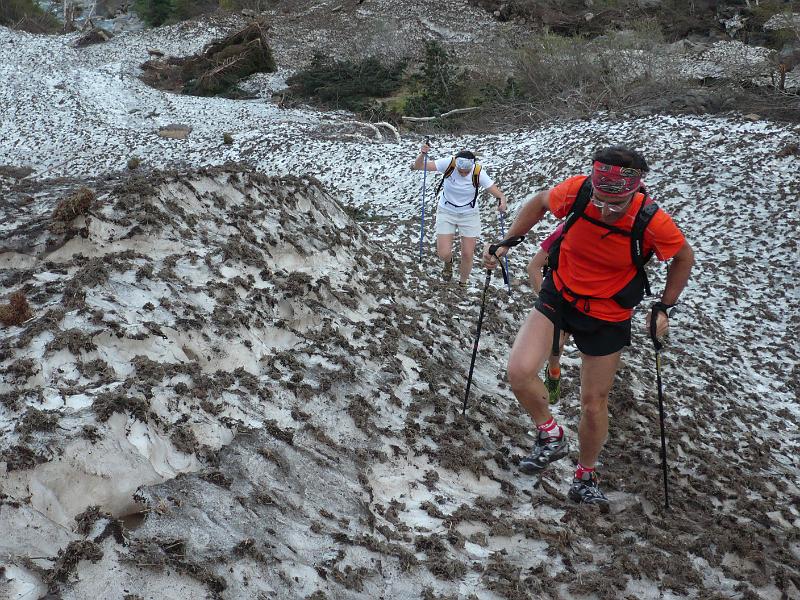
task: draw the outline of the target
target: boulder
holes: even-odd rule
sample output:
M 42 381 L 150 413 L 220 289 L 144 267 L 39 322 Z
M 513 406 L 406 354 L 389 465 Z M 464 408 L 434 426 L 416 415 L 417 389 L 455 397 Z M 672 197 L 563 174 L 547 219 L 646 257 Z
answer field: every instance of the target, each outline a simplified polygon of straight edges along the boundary
M 163 138 L 180 139 L 186 139 L 192 130 L 191 126 L 180 124 L 171 124 L 159 128 L 156 134 Z
M 113 37 L 112 33 L 100 27 L 93 27 L 79 38 L 74 45 L 75 48 L 79 48 L 100 43 L 103 43 L 109 40 Z

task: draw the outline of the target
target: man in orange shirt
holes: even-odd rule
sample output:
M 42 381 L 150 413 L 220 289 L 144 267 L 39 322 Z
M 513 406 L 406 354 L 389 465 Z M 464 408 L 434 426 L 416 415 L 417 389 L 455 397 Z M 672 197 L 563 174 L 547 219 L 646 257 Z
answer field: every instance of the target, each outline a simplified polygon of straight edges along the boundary
M 640 190 L 642 176 L 649 170 L 646 161 L 639 153 L 622 146 L 612 146 L 594 153 L 592 176 L 574 176 L 546 191 L 539 192 L 524 205 L 508 232 L 508 238 L 524 235 L 550 211 L 558 218 L 568 217 L 570 224 L 557 245 L 561 248 L 550 259 L 551 270 L 543 283 L 538 300 L 517 335 L 509 357 L 508 376 L 514 395 L 536 423 L 538 434 L 532 453 L 520 462 L 520 471 L 537 474 L 551 462 L 568 454 L 567 438 L 549 411 L 548 394 L 539 374 L 551 351 L 555 330 L 570 332 L 581 354 L 581 417 L 578 429 L 579 460 L 569 495 L 576 503 L 607 504 L 608 500 L 598 486 L 595 466 L 608 434 L 608 398 L 623 348 L 630 344 L 632 310 L 644 295 L 646 277 L 632 257 L 632 230 L 646 197 Z M 674 305 L 688 280 L 694 260 L 693 251 L 669 215 L 652 204 L 652 216 L 644 230 L 642 257 L 652 252 L 662 261 L 672 260 L 660 302 L 655 305 L 657 336 L 663 336 L 668 330 L 667 309 Z M 484 254 L 485 267 L 492 269 L 509 250 L 501 246 L 495 257 Z M 581 213 L 571 212 L 573 205 L 585 207 Z

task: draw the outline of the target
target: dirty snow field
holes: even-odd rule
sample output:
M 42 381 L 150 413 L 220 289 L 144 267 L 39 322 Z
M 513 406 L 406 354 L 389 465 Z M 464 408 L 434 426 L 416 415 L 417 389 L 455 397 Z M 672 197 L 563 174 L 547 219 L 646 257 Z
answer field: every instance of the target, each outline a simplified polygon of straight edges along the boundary
M 188 24 L 118 36 L 105 44 L 74 50 L 74 37 L 39 37 L 0 28 L 0 166 L 33 169 L 21 182 L 0 174 L 0 274 L 4 296 L 22 289 L 35 312 L 31 322 L 0 330 L 0 598 L 126 598 L 480 598 L 800 599 L 800 407 L 798 403 L 798 220 L 800 127 L 740 115 L 626 118 L 611 114 L 501 135 L 435 137 L 436 157 L 469 146 L 510 199 L 510 219 L 532 193 L 588 168 L 591 151 L 604 144 L 625 143 L 644 151 L 652 169 L 645 183 L 691 241 L 698 260 L 662 355 L 672 509 L 663 509 L 653 351 L 642 328 L 645 309 L 634 314 L 636 332 L 612 393 L 610 435 L 599 469 L 613 508 L 605 515 L 565 498 L 578 448 L 535 481 L 515 468 L 532 445 L 531 426 L 506 384 L 505 362 L 513 337 L 534 301 L 523 267 L 555 222 L 548 218 L 511 254 L 512 294 L 493 278 L 467 415 L 460 413 L 485 273 L 476 267 L 467 293 L 440 282 L 432 245 L 431 178 L 427 182 L 425 259 L 418 264 L 421 173 L 408 171 L 422 139 L 410 132 L 354 125 L 349 114 L 278 108 L 266 98 L 245 101 L 177 96 L 148 88 L 135 75 L 149 48 L 186 56 L 229 30 L 217 25 Z M 565 391 L 554 413 L 574 439 L 579 415 L 577 350 L 569 345 L 564 360 Z M 58 202 L 85 184 L 97 194 L 89 213 L 58 229 L 50 216 Z M 483 198 L 484 242 L 499 238 L 495 207 Z M 249 82 L 264 93 L 282 88 L 286 65 L 276 74 Z M 186 140 L 160 138 L 157 129 L 174 123 L 193 128 Z M 652 267 L 654 290 L 663 287 L 663 265 Z M 134 155 L 143 161 L 135 172 L 125 168 Z

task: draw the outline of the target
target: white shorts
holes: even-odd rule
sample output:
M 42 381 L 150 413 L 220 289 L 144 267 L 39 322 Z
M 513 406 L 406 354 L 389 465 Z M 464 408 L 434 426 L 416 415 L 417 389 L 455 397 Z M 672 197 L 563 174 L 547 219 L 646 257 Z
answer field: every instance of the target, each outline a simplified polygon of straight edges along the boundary
M 481 231 L 481 226 L 480 215 L 478 211 L 473 211 L 466 213 L 455 213 L 438 209 L 436 216 L 436 234 L 455 234 L 457 228 L 461 237 L 479 238 Z

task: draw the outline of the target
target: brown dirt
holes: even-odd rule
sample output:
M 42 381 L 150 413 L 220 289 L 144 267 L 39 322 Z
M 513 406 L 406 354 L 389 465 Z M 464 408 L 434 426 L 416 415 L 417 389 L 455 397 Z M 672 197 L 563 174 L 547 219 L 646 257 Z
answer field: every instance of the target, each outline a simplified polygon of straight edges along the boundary
M 37 465 L 47 462 L 47 458 L 37 454 L 29 447 L 21 445 L 14 445 L 0 452 L 0 460 L 6 463 L 6 468 L 8 472 L 16 470 L 22 470 L 33 469 Z
M 92 408 L 100 421 L 105 423 L 115 412 L 126 413 L 141 421 L 146 423 L 150 414 L 150 405 L 146 400 L 139 398 L 135 398 L 124 392 L 125 391 L 116 391 L 104 392 L 99 394 L 92 404 Z
M 0 323 L 6 326 L 19 326 L 32 317 L 33 313 L 23 292 L 15 292 L 10 295 L 8 304 L 0 305 Z
M 242 29 L 220 40 L 212 42 L 199 54 L 186 58 L 170 58 L 149 60 L 141 65 L 143 72 L 141 78 L 147 84 L 160 89 L 201 96 L 215 95 L 227 92 L 242 79 L 259 72 L 275 72 L 276 66 L 267 39 L 268 24 L 258 21 L 254 21 Z
M 95 563 L 99 561 L 103 556 L 103 552 L 97 544 L 91 541 L 71 541 L 66 548 L 59 551 L 54 565 L 49 571 L 48 578 L 50 583 L 62 582 L 67 582 L 71 576 L 76 570 L 79 562 L 83 560 L 89 560 Z
M 57 223 L 68 223 L 78 216 L 88 213 L 91 206 L 95 199 L 95 194 L 91 189 L 84 187 L 79 190 L 67 198 L 61 201 L 53 212 L 51 219 Z

